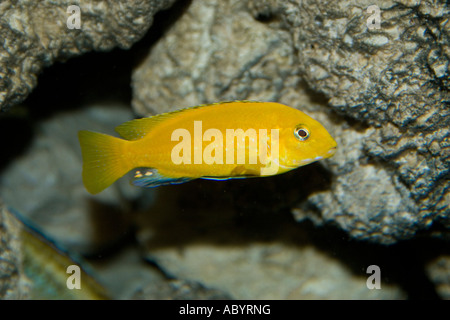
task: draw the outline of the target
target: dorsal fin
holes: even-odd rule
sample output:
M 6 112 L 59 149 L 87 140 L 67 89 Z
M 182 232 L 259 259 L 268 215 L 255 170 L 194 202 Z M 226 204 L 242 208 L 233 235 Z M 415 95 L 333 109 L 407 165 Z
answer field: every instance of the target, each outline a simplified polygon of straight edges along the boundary
M 115 128 L 115 131 L 121 135 L 124 138 L 128 140 L 132 140 L 132 141 L 141 139 L 156 125 L 163 119 L 158 119 L 161 115 L 157 115 L 152 117 L 147 118 L 135 119 L 124 123 Z
M 146 118 L 135 119 L 124 123 L 115 128 L 115 131 L 121 135 L 125 139 L 134 141 L 135 140 L 139 140 L 145 137 L 145 135 L 151 131 L 151 129 L 160 123 L 180 113 L 200 108 L 236 102 L 242 103 L 251 102 L 256 103 L 259 101 L 226 101 L 210 104 L 205 104 L 196 106 L 173 111 L 171 112 L 160 114 Z

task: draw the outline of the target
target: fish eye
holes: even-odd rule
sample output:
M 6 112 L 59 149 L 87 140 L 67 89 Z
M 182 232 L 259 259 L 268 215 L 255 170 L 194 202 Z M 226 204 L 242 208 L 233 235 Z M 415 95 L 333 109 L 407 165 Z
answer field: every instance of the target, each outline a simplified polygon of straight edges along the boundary
M 301 141 L 304 141 L 308 139 L 310 135 L 310 132 L 305 127 L 301 126 L 294 128 L 294 134 L 297 139 Z

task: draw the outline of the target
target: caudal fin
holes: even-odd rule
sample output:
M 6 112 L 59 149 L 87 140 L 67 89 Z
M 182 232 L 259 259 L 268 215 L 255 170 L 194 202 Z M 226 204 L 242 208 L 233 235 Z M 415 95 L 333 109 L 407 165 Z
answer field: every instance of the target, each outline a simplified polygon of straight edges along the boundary
M 124 158 L 129 142 L 115 137 L 99 133 L 88 131 L 80 131 L 78 135 L 82 152 L 83 164 L 83 170 L 82 174 L 83 182 L 87 190 L 92 194 L 96 194 L 105 189 L 133 168 Z

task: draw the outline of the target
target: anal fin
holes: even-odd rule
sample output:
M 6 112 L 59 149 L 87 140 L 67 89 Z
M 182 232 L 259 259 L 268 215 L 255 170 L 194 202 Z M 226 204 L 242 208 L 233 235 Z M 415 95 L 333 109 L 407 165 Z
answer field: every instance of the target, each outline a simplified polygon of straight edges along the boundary
M 184 177 L 178 178 L 167 177 L 159 173 L 157 169 L 153 168 L 140 168 L 136 170 L 132 182 L 135 186 L 148 188 L 161 186 L 165 185 L 176 184 L 180 184 L 194 179 L 188 178 Z

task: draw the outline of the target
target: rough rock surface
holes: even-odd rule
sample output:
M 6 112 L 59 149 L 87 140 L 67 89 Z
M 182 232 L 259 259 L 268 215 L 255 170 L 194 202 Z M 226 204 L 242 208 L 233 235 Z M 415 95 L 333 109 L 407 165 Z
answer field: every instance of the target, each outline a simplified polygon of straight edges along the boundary
M 0 287 L 0 299 L 27 299 L 30 295 L 30 291 L 29 282 L 24 272 L 23 265 L 23 256 L 21 246 L 20 234 L 22 226 L 2 203 L 0 201 Z
M 369 163 L 353 162 L 349 156 L 339 156 L 331 160 L 331 168 L 338 178 L 330 192 L 311 198 L 311 202 L 322 210 L 324 217 L 333 220 L 356 236 L 386 243 L 412 236 L 415 231 L 428 226 L 434 221 L 450 226 L 450 199 L 449 180 L 450 158 L 450 74 L 449 70 L 450 52 L 450 9 L 444 1 L 429 2 L 425 1 L 296 1 L 282 2 L 298 59 L 298 68 L 312 89 L 324 93 L 329 99 L 329 105 L 337 112 L 369 125 L 373 129 L 355 146 L 343 145 L 345 153 L 354 152 L 354 147 L 360 150 L 362 158 L 368 158 Z M 366 22 L 370 15 L 366 10 L 367 6 L 376 4 L 381 10 L 381 29 L 368 29 Z
M 364 3 L 357 1 L 213 1 L 207 2 L 193 1 L 187 10 L 152 49 L 146 59 L 133 74 L 134 108 L 140 114 L 152 114 L 203 103 L 240 99 L 278 101 L 306 111 L 325 124 L 338 143 L 338 152 L 332 159 L 322 162 L 333 177 L 329 190 L 313 193 L 293 211 L 299 220 L 306 217 L 318 223 L 329 221 L 336 223 L 354 237 L 387 244 L 411 237 L 419 230 L 427 228 L 435 221 L 448 226 L 450 213 L 449 168 L 449 94 L 448 87 L 449 33 L 448 10 L 443 1 L 431 4 L 427 2 L 375 1 Z M 370 16 L 365 9 L 370 5 L 378 5 L 381 10 L 381 29 L 369 30 L 366 23 Z M 328 101 L 328 107 L 319 99 L 308 100 L 311 91 L 307 87 L 322 94 Z
M 0 3 L 0 37 L 2 44 L 0 56 L 0 109 L 4 109 L 25 99 L 37 83 L 37 75 L 44 67 L 48 66 L 58 59 L 62 60 L 94 50 L 106 51 L 115 47 L 128 48 L 143 36 L 150 26 L 156 12 L 171 5 L 175 0 L 150 0 L 78 1 L 66 0 L 57 2 L 49 0 L 40 1 L 12 0 L 5 0 Z M 78 5 L 81 13 L 81 29 L 69 29 L 66 22 L 73 12 L 67 12 L 70 5 Z

